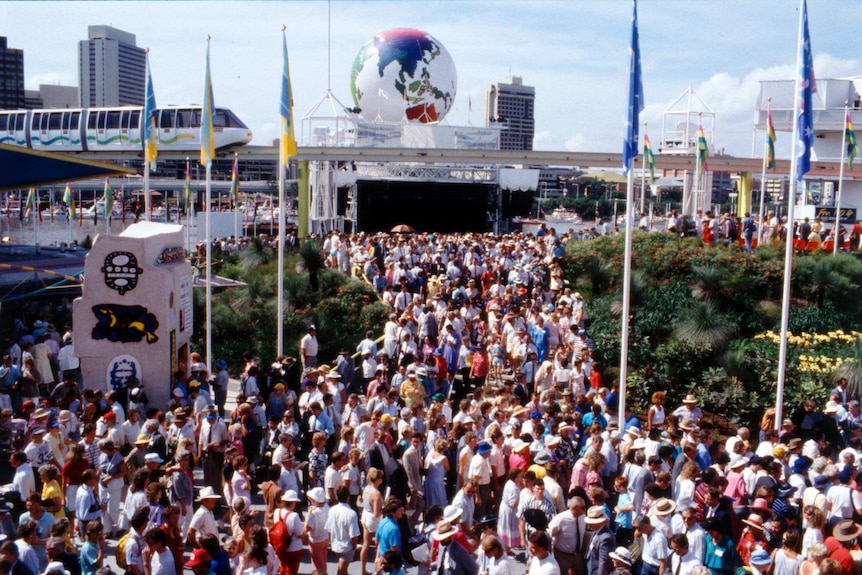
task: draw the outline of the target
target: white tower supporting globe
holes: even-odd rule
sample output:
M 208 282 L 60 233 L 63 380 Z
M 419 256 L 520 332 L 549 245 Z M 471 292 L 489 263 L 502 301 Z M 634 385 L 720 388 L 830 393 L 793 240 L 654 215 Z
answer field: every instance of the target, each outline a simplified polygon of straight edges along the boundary
M 457 75 L 454 62 L 447 50 L 439 41 L 423 31 L 399 28 L 386 31 L 378 34 L 362 47 L 354 62 L 351 74 L 351 90 L 354 102 L 362 111 L 362 115 L 367 119 L 389 122 L 407 121 L 425 123 L 435 123 L 443 120 L 454 102 L 457 88 Z

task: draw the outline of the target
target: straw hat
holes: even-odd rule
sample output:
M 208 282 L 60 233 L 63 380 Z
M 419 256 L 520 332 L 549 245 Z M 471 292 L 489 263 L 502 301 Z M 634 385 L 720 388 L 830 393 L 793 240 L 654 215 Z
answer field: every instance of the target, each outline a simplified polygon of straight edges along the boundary
M 753 528 L 763 530 L 763 524 L 764 522 L 763 517 L 753 512 L 747 519 L 743 519 L 742 522 L 748 525 Z
M 687 404 L 694 404 L 698 402 L 697 397 L 693 394 L 687 394 L 685 398 L 686 399 L 683 399 L 682 403 Z
M 457 528 L 451 523 L 446 521 L 442 521 L 438 524 L 437 528 L 432 537 L 436 541 L 441 542 L 446 540 L 453 536 L 457 532 Z
M 453 505 L 449 505 L 444 508 L 444 512 L 442 521 L 450 523 L 455 523 L 461 516 L 463 512 L 462 508 Z
M 222 497 L 216 493 L 212 487 L 207 486 L 201 489 L 198 499 L 202 501 L 206 499 L 219 499 Z
M 608 518 L 605 514 L 603 506 L 591 506 L 587 511 L 585 518 L 585 523 L 588 525 L 598 525 L 602 524 L 608 520 Z
M 630 567 L 632 563 L 630 551 L 624 547 L 617 547 L 615 550 L 609 553 L 609 557 L 614 560 L 622 562 Z
M 833 537 L 840 542 L 845 542 L 855 540 L 862 532 L 862 527 L 849 519 L 840 522 L 833 528 Z
M 677 505 L 673 500 L 666 498 L 659 498 L 650 507 L 650 514 L 661 517 L 667 516 L 672 514 L 675 512 Z

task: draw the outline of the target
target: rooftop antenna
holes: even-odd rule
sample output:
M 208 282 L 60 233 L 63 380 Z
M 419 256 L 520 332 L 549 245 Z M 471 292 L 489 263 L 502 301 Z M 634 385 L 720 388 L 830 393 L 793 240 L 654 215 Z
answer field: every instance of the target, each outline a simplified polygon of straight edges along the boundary
M 331 91 L 331 0 L 328 0 L 327 5 L 328 10 L 327 21 L 327 91 Z

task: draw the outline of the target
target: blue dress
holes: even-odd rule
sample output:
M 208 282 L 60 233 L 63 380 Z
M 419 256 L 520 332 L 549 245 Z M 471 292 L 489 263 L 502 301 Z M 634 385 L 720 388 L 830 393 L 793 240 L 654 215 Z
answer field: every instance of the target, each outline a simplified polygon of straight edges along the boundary
M 459 336 L 456 333 L 451 335 L 447 335 L 444 340 L 443 355 L 446 361 L 448 370 L 457 371 L 458 365 L 459 350 L 461 341 Z
M 440 455 L 435 452 L 431 452 L 426 459 L 427 474 L 424 480 L 424 492 L 426 503 L 426 508 L 436 505 L 445 508 L 449 503 L 447 499 L 445 485 L 445 479 L 446 471 L 443 465 L 444 456 L 440 456 L 436 461 L 432 459 L 432 455 Z

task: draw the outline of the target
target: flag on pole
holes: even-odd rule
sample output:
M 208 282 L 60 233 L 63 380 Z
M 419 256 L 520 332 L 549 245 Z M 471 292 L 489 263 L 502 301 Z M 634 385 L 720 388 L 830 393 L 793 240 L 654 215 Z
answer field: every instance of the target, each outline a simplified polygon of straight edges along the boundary
M 126 218 L 125 199 L 124 185 L 121 183 L 120 197 L 121 201 L 121 222 L 124 226 Z
M 281 139 L 280 160 L 283 165 L 287 165 L 290 157 L 296 155 L 297 144 L 295 136 L 293 117 L 293 103 L 288 54 L 285 32 L 283 30 L 283 70 L 281 90 L 280 109 L 280 114 L 282 119 L 281 126 Z
M 816 91 L 816 83 L 814 74 L 812 53 L 808 25 L 807 0 L 803 0 L 802 7 L 802 17 L 799 46 L 799 67 L 797 82 L 797 88 L 798 108 L 796 153 L 798 158 L 796 180 L 802 180 L 804 175 L 810 170 L 810 158 L 815 136 L 813 124 L 813 111 L 812 96 Z
M 83 208 L 82 197 L 82 192 L 83 191 L 79 190 L 79 196 L 78 200 L 79 208 L 77 211 L 78 215 L 78 219 L 79 227 L 83 227 L 83 211 L 82 206 Z
M 185 175 L 184 194 L 183 201 L 183 208 L 185 213 L 189 215 L 190 200 L 191 196 L 190 175 L 190 170 L 189 161 L 187 160 L 186 170 Z
M 74 199 L 71 188 L 68 182 L 64 192 L 63 201 L 67 206 L 69 211 L 68 216 L 70 220 L 75 217 L 75 206 Z
M 699 123 L 697 135 L 698 136 L 697 151 L 699 159 L 700 171 L 698 175 L 702 174 L 708 170 L 707 160 L 709 155 L 709 150 L 702 124 Z
M 649 138 L 647 133 L 645 132 L 643 145 L 644 149 L 644 155 L 646 158 L 650 171 L 651 177 L 651 181 L 655 182 L 656 179 L 655 174 L 655 161 Z
M 24 208 L 24 214 L 23 218 L 28 219 L 33 208 L 35 192 L 34 188 L 30 188 L 28 194 Z
M 641 70 L 637 16 L 637 2 L 633 0 L 633 11 L 628 86 L 628 113 L 622 158 L 622 165 L 625 175 L 631 169 L 633 160 L 638 155 L 638 132 L 640 123 L 639 116 L 644 107 L 644 100 Z
M 848 169 L 852 171 L 853 169 L 853 162 L 858 153 L 858 147 L 849 112 L 849 110 L 846 115 L 845 138 L 846 150 L 848 162 Z
M 766 143 L 766 153 L 767 169 L 776 170 L 775 153 L 775 147 L 776 137 L 773 124 L 770 107 L 768 107 L 767 112 Z
M 157 155 L 158 134 L 157 129 L 157 109 L 148 57 L 147 54 L 147 70 L 146 93 L 144 115 L 144 127 L 145 155 L 146 161 L 150 163 L 152 169 L 155 169 L 155 162 Z
M 112 188 L 108 179 L 106 177 L 103 195 L 104 203 L 104 215 L 106 219 L 110 222 L 111 217 L 114 204 L 114 198 Z
M 237 204 L 238 184 L 238 160 L 235 154 L 232 170 L 231 184 L 230 191 L 230 197 L 232 206 L 235 210 Z
M 210 167 L 215 156 L 214 131 L 214 107 L 210 68 L 210 55 L 209 38 L 208 40 L 206 59 L 206 68 L 204 94 L 201 125 L 201 164 L 206 167 Z

